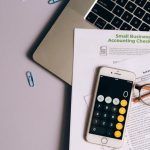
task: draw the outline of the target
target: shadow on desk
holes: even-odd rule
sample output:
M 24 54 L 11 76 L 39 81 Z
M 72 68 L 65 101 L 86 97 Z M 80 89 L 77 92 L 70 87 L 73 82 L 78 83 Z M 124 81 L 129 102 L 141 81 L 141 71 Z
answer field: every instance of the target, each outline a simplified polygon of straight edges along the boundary
M 70 120 L 71 104 L 71 86 L 66 84 L 66 85 L 64 93 L 65 94 L 64 97 L 64 106 L 62 120 L 62 126 L 61 128 L 63 129 L 61 133 L 60 139 L 59 150 L 69 150 L 69 144 L 70 128 Z
M 62 130 L 60 134 L 60 139 L 58 145 L 59 145 L 58 150 L 69 150 L 69 143 L 70 127 L 70 120 L 71 104 L 71 86 L 67 84 L 65 85 L 64 94 L 64 102 L 62 118 L 61 128 Z M 52 18 L 50 18 L 43 30 L 35 41 L 31 46 L 26 54 L 27 58 L 32 61 L 34 60 L 32 58 L 33 54 L 43 39 L 54 23 L 64 8 L 68 2 L 68 0 L 64 0 L 64 1 L 60 7 L 57 11 Z M 45 69 L 47 71 L 46 69 L 41 66 L 41 68 Z
M 58 11 L 54 12 L 53 17 L 50 18 L 44 28 L 41 32 L 38 37 L 35 41 L 31 46 L 28 51 L 26 55 L 30 60 L 34 60 L 32 58 L 33 54 L 39 45 L 46 35 L 51 28 L 52 26 L 55 22 L 61 13 L 62 11 L 65 7 L 69 1 L 70 0 L 64 0 L 60 6 L 57 10 Z

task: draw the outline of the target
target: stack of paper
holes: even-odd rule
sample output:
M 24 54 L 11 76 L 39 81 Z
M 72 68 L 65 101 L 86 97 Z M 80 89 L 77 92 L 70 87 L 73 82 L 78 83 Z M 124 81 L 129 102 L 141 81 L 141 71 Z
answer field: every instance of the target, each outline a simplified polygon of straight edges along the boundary
M 137 82 L 150 82 L 150 70 L 150 64 L 147 63 L 149 59 L 150 55 L 150 50 L 149 46 L 150 42 L 150 36 L 148 32 L 123 31 L 97 30 L 75 29 L 74 46 L 74 58 L 73 81 L 72 96 L 71 119 L 70 142 L 70 150 L 78 150 L 76 149 L 85 150 L 92 150 L 109 149 L 113 148 L 101 147 L 100 145 L 92 144 L 88 143 L 84 138 L 85 133 L 87 124 L 86 124 L 88 112 L 89 105 L 89 101 L 92 90 L 95 77 L 95 72 L 96 68 L 103 65 L 112 66 L 128 70 L 136 73 L 137 78 Z M 149 140 L 150 136 L 150 126 L 147 122 L 147 120 L 150 120 L 150 109 L 146 106 L 140 103 L 134 103 L 131 108 L 131 112 L 129 116 L 129 122 L 127 126 L 126 136 L 125 141 L 123 147 L 119 150 L 150 150 L 150 144 Z

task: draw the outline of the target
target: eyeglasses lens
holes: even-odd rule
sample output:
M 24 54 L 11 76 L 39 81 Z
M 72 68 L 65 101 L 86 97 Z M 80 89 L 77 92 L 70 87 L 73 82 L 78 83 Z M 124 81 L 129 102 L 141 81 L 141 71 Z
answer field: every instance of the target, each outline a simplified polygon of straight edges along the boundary
M 140 98 L 145 104 L 150 105 L 150 85 L 145 85 L 141 88 L 140 93 Z

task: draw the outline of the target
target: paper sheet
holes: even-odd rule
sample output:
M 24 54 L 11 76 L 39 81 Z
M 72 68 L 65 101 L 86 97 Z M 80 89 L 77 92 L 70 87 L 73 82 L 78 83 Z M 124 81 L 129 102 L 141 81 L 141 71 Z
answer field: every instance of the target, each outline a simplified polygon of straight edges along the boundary
M 144 104 L 140 102 L 136 103 L 132 102 L 131 109 L 129 116 L 129 121 L 127 127 L 128 134 L 128 138 L 133 150 L 149 150 L 150 148 L 150 106 L 144 105 Z M 143 55 L 145 56 L 134 58 L 136 59 L 132 59 L 116 64 L 115 66 L 119 68 L 125 69 L 129 69 L 128 70 L 136 73 L 136 83 L 141 84 L 150 83 L 150 63 L 148 63 L 148 61 L 150 57 L 150 55 Z
M 124 31 L 104 31 L 96 30 L 76 29 L 75 31 L 74 48 L 74 60 L 73 79 L 72 98 L 71 119 L 70 142 L 70 150 L 83 149 L 89 150 L 112 149 L 112 148 L 103 147 L 99 146 L 101 145 L 91 144 L 85 141 L 84 137 L 86 126 L 87 126 L 86 121 L 88 108 L 89 98 L 91 94 L 92 90 L 93 83 L 95 78 L 94 74 L 97 67 L 102 65 L 106 65 L 113 66 L 115 62 L 116 63 L 120 61 L 125 60 L 129 58 L 133 58 L 135 55 L 135 53 L 132 55 L 127 54 L 129 53 L 117 54 L 113 53 L 113 56 L 112 54 L 107 52 L 108 55 L 104 56 L 100 55 L 101 51 L 101 49 L 113 49 L 111 48 L 120 49 L 133 49 L 136 54 L 136 56 L 141 54 L 144 48 L 147 54 L 149 51 L 148 46 L 150 45 L 147 43 L 142 43 L 138 44 L 132 43 L 110 43 L 109 44 L 108 39 L 116 36 L 116 34 L 121 35 L 127 34 L 130 35 L 135 35 L 148 36 L 148 33 L 144 32 Z M 119 150 L 130 150 L 131 148 L 131 143 L 128 138 L 125 138 L 125 141 L 123 147 Z M 132 63 L 133 67 L 136 65 Z M 128 65 L 124 67 L 127 69 Z M 126 131 L 126 136 L 128 137 L 128 135 Z M 131 65 L 131 62 L 128 64 Z M 119 62 L 118 64 L 115 65 L 119 65 Z

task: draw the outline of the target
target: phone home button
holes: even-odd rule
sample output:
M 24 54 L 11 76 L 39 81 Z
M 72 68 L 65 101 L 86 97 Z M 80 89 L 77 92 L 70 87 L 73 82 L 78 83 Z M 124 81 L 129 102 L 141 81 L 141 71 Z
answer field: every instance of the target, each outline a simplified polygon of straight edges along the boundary
M 101 140 L 102 145 L 103 144 L 107 144 L 108 141 L 107 138 L 103 137 Z

